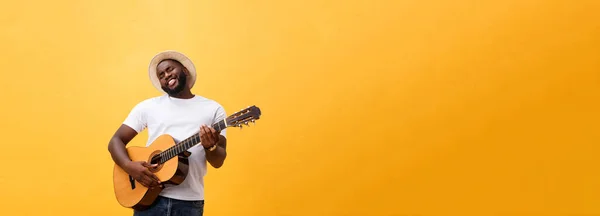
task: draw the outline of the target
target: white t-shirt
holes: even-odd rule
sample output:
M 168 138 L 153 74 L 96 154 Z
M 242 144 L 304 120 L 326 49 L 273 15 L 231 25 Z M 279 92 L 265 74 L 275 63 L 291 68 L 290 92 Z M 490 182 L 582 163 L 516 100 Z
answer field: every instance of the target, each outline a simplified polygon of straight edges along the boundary
M 131 111 L 123 123 L 139 133 L 144 129 L 148 128 L 148 139 L 146 145 L 147 147 L 159 136 L 163 134 L 168 134 L 172 136 L 176 143 L 191 136 L 199 131 L 202 124 L 209 126 L 227 117 L 223 107 L 218 103 L 212 100 L 196 95 L 190 99 L 180 99 L 171 97 L 165 94 L 161 96 L 151 98 L 144 100 L 136 105 Z M 183 182 L 179 185 L 167 185 L 159 195 L 182 200 L 204 200 L 204 177 L 207 172 L 207 162 L 205 156 L 204 148 L 199 144 L 187 150 L 192 153 L 189 159 L 189 173 Z M 226 136 L 226 129 L 221 131 L 221 135 Z

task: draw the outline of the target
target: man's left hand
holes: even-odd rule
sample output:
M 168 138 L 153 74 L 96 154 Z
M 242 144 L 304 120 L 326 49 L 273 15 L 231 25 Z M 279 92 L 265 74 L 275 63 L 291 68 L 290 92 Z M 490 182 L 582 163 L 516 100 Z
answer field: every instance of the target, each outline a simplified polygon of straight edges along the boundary
M 209 148 L 217 144 L 219 140 L 219 134 L 216 130 L 205 125 L 202 125 L 200 128 L 200 133 L 201 145 L 205 148 Z

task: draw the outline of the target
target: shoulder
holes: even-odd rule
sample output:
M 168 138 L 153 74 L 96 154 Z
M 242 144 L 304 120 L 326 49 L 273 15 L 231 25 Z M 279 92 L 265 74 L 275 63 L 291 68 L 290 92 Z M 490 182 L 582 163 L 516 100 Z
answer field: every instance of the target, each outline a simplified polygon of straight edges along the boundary
M 224 108 L 220 103 L 215 100 L 205 97 L 196 95 L 196 100 L 200 103 L 203 108 L 202 109 L 206 111 L 206 114 L 212 115 L 212 117 L 216 119 L 220 119 L 225 118 L 226 114 L 226 112 Z

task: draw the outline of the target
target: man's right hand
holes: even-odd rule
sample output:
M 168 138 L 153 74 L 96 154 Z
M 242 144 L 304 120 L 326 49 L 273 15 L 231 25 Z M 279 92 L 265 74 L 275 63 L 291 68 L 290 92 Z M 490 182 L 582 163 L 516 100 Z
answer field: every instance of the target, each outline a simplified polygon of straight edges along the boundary
M 160 181 L 156 175 L 153 174 L 155 173 L 150 172 L 148 168 L 153 168 L 157 166 L 156 164 L 148 164 L 147 162 L 143 161 L 131 161 L 126 164 L 126 169 L 125 171 L 130 175 L 137 181 L 143 185 L 148 188 L 154 187 L 160 185 Z

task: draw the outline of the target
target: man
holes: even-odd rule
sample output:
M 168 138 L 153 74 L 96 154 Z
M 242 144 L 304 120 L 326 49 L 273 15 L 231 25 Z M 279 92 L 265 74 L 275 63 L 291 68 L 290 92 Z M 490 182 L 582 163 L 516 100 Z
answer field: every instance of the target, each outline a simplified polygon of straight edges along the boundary
M 189 172 L 185 180 L 179 185 L 166 185 L 154 204 L 149 209 L 141 211 L 134 211 L 134 216 L 168 215 L 173 216 L 184 215 L 188 216 L 203 215 L 204 207 L 204 182 L 203 178 L 207 171 L 207 161 L 214 169 L 222 166 L 226 157 L 226 145 L 225 130 L 217 131 L 209 126 L 225 118 L 226 114 L 223 107 L 215 101 L 194 94 L 190 91 L 196 80 L 196 73 L 194 65 L 191 60 L 181 53 L 173 51 L 165 51 L 158 54 L 151 60 L 149 68 L 149 77 L 154 87 L 166 94 L 141 101 L 132 110 L 110 140 L 108 149 L 114 162 L 122 168 L 137 181 L 147 187 L 158 187 L 160 183 L 155 175 L 147 169 L 156 165 L 141 161 L 131 161 L 126 152 L 125 146 L 140 132 L 144 129 L 148 128 L 148 139 L 146 145 L 150 144 L 159 136 L 163 134 L 169 134 L 178 142 L 196 133 L 200 133 L 201 143 L 187 150 L 192 153 L 189 158 Z

